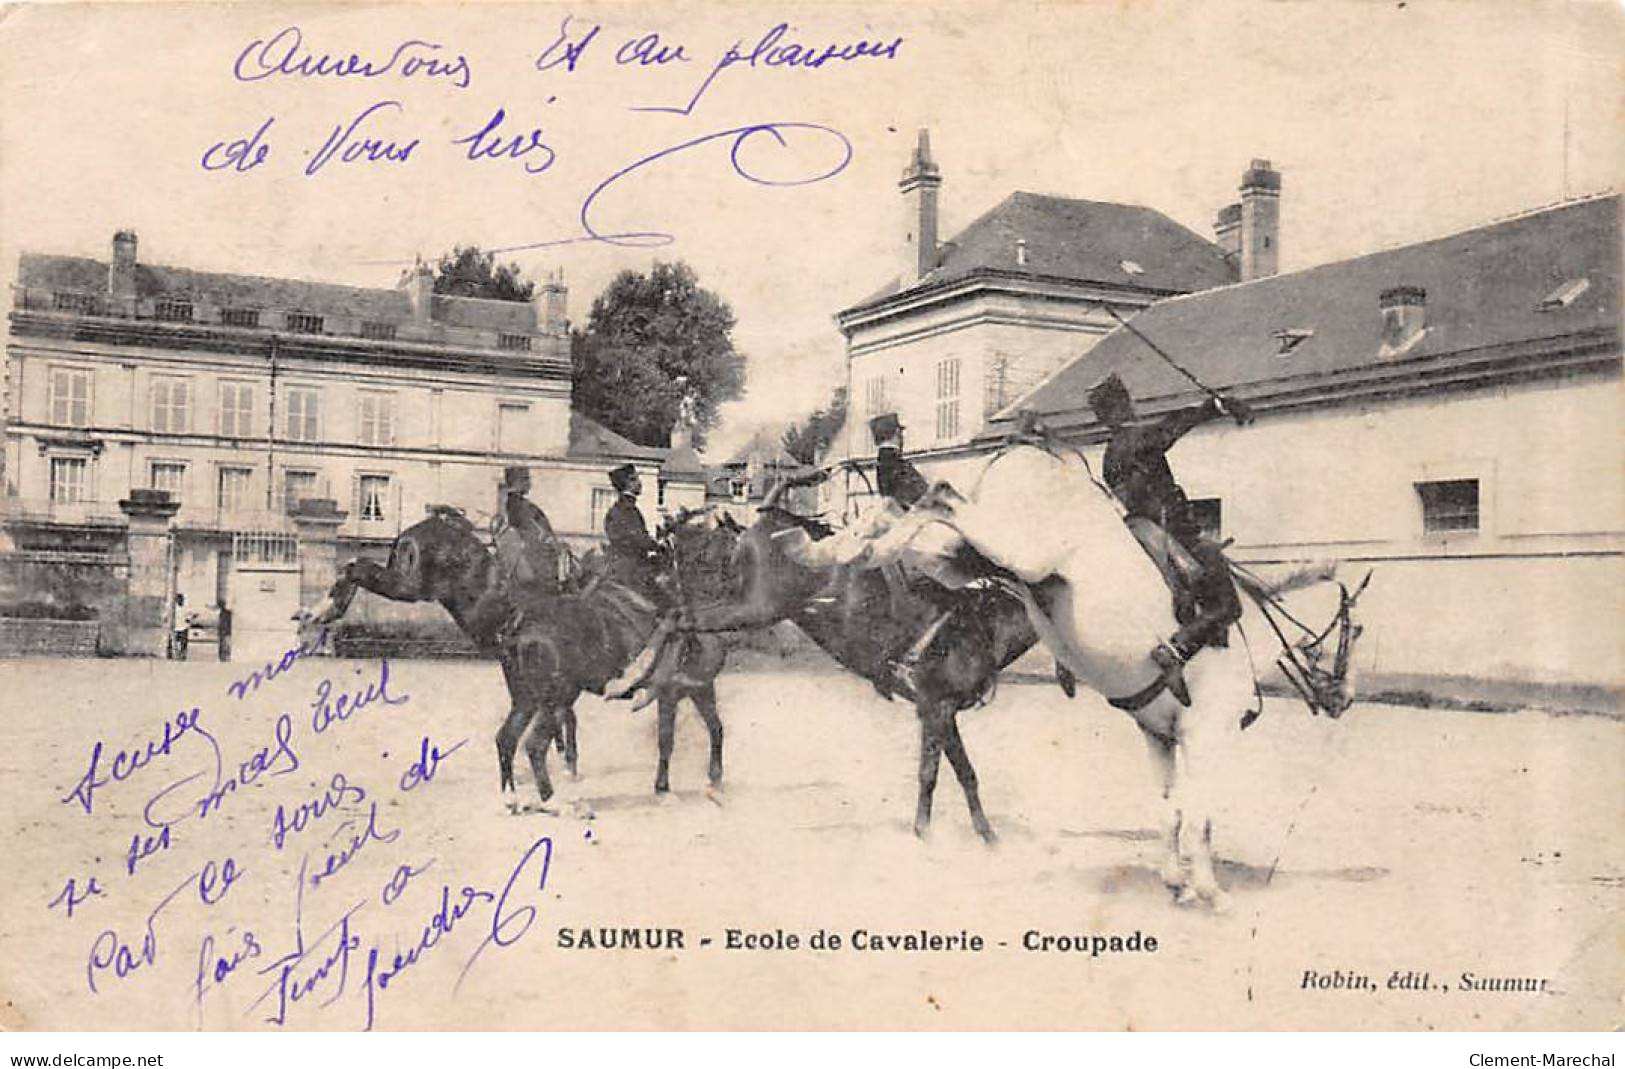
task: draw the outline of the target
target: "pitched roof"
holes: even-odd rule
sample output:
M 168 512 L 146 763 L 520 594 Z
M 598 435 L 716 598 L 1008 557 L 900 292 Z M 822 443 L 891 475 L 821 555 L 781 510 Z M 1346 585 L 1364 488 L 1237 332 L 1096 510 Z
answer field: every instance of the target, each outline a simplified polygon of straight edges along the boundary
M 372 288 L 260 276 L 201 271 L 139 262 L 134 271 L 136 294 L 141 298 L 172 296 L 201 300 L 224 307 L 277 309 L 396 324 L 408 322 L 413 314 L 407 292 L 394 288 Z M 434 295 L 432 320 L 446 325 L 520 333 L 538 332 L 536 309 L 532 303 Z M 90 258 L 49 254 L 23 253 L 20 258 L 19 285 L 31 288 L 105 294 L 109 286 L 109 264 Z
M 961 279 L 980 272 L 995 272 L 1144 288 L 1164 292 L 1190 292 L 1236 281 L 1236 268 L 1213 243 L 1157 211 L 1142 206 L 1038 194 L 1019 191 L 1011 194 L 943 245 L 938 266 L 916 285 L 926 285 Z M 859 308 L 900 292 L 897 278 L 858 304 Z M 1018 262 L 1017 240 L 1025 242 L 1026 264 Z
M 572 408 L 570 418 L 567 455 L 574 458 L 628 459 L 660 462 L 668 451 L 659 447 L 642 446 L 609 429 L 590 417 Z
M 1310 381 L 1414 365 L 1516 344 L 1612 330 L 1616 347 L 1621 313 L 1621 197 L 1612 195 L 1567 203 L 1440 238 L 1305 270 L 1162 300 L 1134 317 L 1133 326 L 1214 389 L 1241 387 L 1243 395 L 1260 395 Z M 1137 399 L 1169 399 L 1192 394 L 1191 386 L 1130 331 L 1120 327 L 1001 413 L 1001 423 L 1023 408 L 1050 415 L 1053 426 L 1088 422 L 1086 391 L 1109 373 L 1118 372 Z M 1380 293 L 1403 285 L 1425 290 L 1425 334 L 1403 353 L 1382 354 Z M 1571 299 L 1540 310 L 1543 302 L 1567 289 Z M 1300 340 L 1282 353 L 1294 333 Z

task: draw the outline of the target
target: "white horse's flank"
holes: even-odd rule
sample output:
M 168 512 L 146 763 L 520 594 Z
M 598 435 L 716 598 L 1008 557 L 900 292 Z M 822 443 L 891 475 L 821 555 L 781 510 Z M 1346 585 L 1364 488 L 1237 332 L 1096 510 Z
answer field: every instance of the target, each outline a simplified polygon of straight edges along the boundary
M 1108 699 L 1132 696 L 1154 684 L 1162 674 L 1149 652 L 1178 627 L 1167 586 L 1155 566 L 1123 522 L 1120 506 L 1091 476 L 1081 457 L 1060 457 L 1033 446 L 1016 446 L 992 458 L 966 501 L 951 493 L 932 493 L 920 522 L 948 523 L 979 552 L 1032 584 L 1053 576 L 1063 581 L 1046 614 L 1027 596 L 1034 627 L 1055 657 L 1087 685 Z M 1131 715 L 1142 729 L 1168 807 L 1163 828 L 1167 852 L 1161 875 L 1183 902 L 1203 901 L 1222 911 L 1228 903 L 1213 868 L 1212 829 L 1216 787 L 1222 780 L 1225 748 L 1239 734 L 1241 720 L 1255 698 L 1253 671 L 1242 643 L 1233 640 L 1228 648 L 1202 650 L 1184 670 L 1192 701 L 1188 709 L 1166 690 Z

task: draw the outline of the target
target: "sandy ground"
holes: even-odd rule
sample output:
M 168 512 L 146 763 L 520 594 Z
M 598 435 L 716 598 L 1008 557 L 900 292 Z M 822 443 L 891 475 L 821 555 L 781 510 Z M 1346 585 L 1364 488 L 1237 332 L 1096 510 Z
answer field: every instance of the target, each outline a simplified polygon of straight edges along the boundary
M 490 663 L 391 663 L 388 695 L 315 732 L 312 698 L 378 683 L 378 663 L 302 661 L 239 701 L 225 688 L 246 666 L 149 662 L 9 662 L 4 669 L 4 776 L 13 842 L 3 891 L 4 1025 L 14 1028 L 133 1029 L 234 1028 L 540 1029 L 659 1028 L 1605 1028 L 1620 1023 L 1622 985 L 1622 723 L 1609 719 L 1357 706 L 1339 722 L 1312 719 L 1298 704 L 1273 700 L 1233 754 L 1217 843 L 1235 908 L 1225 916 L 1175 906 L 1155 876 L 1157 815 L 1144 748 L 1130 720 L 1091 697 L 1068 702 L 1056 687 L 1007 683 L 991 706 L 960 717 L 1000 842 L 990 849 L 972 835 L 960 790 L 944 765 L 931 838 L 911 834 L 918 729 L 910 706 L 886 703 L 851 677 L 743 652 L 718 684 L 728 733 L 725 791 L 705 791 L 705 735 L 692 711 L 681 714 L 671 797 L 653 795 L 654 715 L 586 697 L 580 703 L 582 778 L 562 784 L 566 813 L 510 815 L 499 795 L 492 735 L 506 708 L 498 672 Z M 563 929 L 681 929 L 682 948 L 566 948 Z M 1024 949 L 1027 934 L 1155 938 L 1157 948 L 1083 953 Z M 980 938 L 981 950 L 857 949 L 852 943 L 921 930 Z M 1539 991 L 1465 991 L 1462 975 L 1527 978 Z M 799 941 L 795 949 L 728 949 L 729 929 Z M 426 740 L 445 755 L 428 780 L 404 789 Z M 80 790 L 96 742 L 104 743 L 88 814 Z M 171 824 L 167 842 L 143 820 L 143 811 Z M 819 931 L 841 937 L 839 950 L 810 946 Z M 520 798 L 535 798 L 521 754 Z M 214 786 L 217 800 L 203 816 L 194 803 Z M 1409 972 L 1424 989 L 1390 990 Z

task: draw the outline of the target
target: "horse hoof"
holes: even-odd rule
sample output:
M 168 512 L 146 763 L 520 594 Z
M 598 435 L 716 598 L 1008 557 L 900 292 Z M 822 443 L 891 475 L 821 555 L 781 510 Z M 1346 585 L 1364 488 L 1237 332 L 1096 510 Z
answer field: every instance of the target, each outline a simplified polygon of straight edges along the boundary
M 705 794 L 707 799 L 717 806 L 724 807 L 724 800 L 721 788 L 719 784 L 713 784 L 707 788 Z
M 1188 882 L 1185 873 L 1177 863 L 1170 862 L 1159 869 L 1159 876 L 1164 885 L 1171 891 L 1178 892 L 1183 890 Z
M 1184 907 L 1194 906 L 1201 903 L 1202 897 L 1193 887 L 1186 885 L 1178 888 L 1175 900 L 1177 905 Z
M 914 824 L 913 829 L 915 837 L 923 842 L 929 840 L 930 827 L 929 822 L 924 822 L 917 820 Z
M 977 833 L 986 845 L 991 846 L 997 845 L 998 837 L 994 830 L 989 825 L 983 824 L 976 828 Z
M 1209 897 L 1210 910 L 1217 916 L 1223 916 L 1229 914 L 1233 907 L 1233 901 L 1230 895 L 1223 891 L 1215 889 Z

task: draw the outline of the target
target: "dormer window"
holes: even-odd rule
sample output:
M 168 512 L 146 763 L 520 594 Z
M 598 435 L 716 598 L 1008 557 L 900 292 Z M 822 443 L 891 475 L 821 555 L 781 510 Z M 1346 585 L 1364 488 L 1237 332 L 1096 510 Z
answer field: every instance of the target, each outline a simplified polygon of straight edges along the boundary
M 1283 356 L 1288 355 L 1314 335 L 1314 330 L 1309 328 L 1290 328 L 1273 332 L 1271 336 L 1277 341 L 1279 347 L 1276 355 Z
M 1547 312 L 1567 307 L 1588 290 L 1590 285 L 1588 277 L 1565 282 L 1546 296 L 1536 307 L 1537 312 Z
M 162 321 L 189 322 L 193 320 L 193 305 L 189 300 L 179 299 L 160 299 L 155 302 L 154 309 L 155 318 Z
M 66 311 L 84 314 L 95 314 L 97 310 L 97 301 L 95 296 L 91 294 L 59 291 L 54 293 L 54 309 L 60 311 Z
M 531 339 L 528 335 L 501 333 L 498 338 L 499 348 L 504 350 L 528 352 L 531 347 Z
M 360 328 L 362 337 L 366 339 L 384 341 L 395 340 L 397 333 L 396 324 L 376 321 L 363 321 Z
M 259 326 L 259 310 L 248 308 L 226 308 L 221 310 L 221 321 L 223 325 L 231 327 L 248 328 L 255 328 Z
M 286 329 L 292 332 L 310 334 L 322 334 L 324 330 L 324 316 L 302 313 L 288 313 L 285 318 Z
M 1132 260 L 1125 259 L 1120 261 L 1119 267 L 1126 273 L 1136 276 L 1143 274 L 1145 270 L 1142 265 L 1137 262 Z

